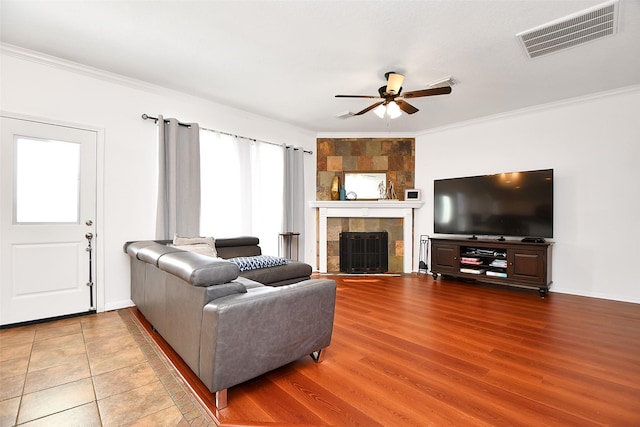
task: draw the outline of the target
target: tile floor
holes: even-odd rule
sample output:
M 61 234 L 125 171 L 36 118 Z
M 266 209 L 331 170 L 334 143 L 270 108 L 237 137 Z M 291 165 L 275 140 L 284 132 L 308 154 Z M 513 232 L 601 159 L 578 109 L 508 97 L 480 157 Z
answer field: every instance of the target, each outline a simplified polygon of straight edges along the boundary
M 185 384 L 128 309 L 115 311 L 8 329 L 0 330 L 0 427 L 14 426 L 215 426 L 213 420 L 188 390 Z

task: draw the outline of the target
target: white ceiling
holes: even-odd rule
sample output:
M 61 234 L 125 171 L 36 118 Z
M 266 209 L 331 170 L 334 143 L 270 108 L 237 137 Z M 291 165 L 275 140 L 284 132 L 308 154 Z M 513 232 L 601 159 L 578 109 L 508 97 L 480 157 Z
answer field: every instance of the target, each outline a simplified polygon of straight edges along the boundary
M 620 0 L 618 34 L 537 59 L 528 59 L 515 34 L 600 4 L 604 0 L 342 1 L 32 1 L 0 0 L 0 41 L 166 87 L 292 124 L 316 132 L 404 132 L 415 133 L 453 123 L 640 84 L 640 0 Z M 360 111 L 376 100 L 334 98 L 336 94 L 376 95 L 387 71 L 405 73 L 404 92 L 426 88 L 428 83 L 450 76 L 456 81 L 452 94 L 410 100 L 421 111 L 387 122 L 370 113 L 346 119 L 336 118 L 340 113 Z

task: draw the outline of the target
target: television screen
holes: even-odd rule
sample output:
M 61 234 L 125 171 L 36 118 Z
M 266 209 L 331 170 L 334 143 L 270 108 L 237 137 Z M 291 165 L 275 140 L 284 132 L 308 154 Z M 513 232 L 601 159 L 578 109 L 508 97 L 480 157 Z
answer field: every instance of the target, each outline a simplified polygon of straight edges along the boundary
M 553 237 L 553 169 L 504 173 L 491 175 L 434 180 L 434 232 L 438 234 L 450 234 L 549 238 Z

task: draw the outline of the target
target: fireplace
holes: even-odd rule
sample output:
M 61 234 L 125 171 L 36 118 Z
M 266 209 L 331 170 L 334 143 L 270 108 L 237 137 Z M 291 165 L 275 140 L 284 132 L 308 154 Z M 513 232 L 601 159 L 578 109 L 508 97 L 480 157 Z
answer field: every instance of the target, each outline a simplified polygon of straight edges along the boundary
M 413 260 L 413 210 L 421 207 L 425 203 L 421 201 L 401 201 L 395 200 L 363 201 L 355 200 L 353 201 L 310 201 L 308 206 L 318 209 L 318 270 L 322 273 L 327 273 L 328 256 L 327 258 L 328 231 L 327 222 L 329 218 L 402 218 L 402 260 L 404 273 L 411 273 Z
M 385 273 L 388 269 L 388 234 L 385 230 L 381 232 L 342 232 L 340 235 L 340 271 L 347 273 Z

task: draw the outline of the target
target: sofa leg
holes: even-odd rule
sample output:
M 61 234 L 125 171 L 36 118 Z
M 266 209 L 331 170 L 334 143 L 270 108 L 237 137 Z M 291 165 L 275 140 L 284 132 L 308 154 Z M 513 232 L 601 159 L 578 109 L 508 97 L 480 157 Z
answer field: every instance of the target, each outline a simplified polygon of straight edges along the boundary
M 326 348 L 316 351 L 311 353 L 310 355 L 313 360 L 317 363 L 321 363 L 324 360 L 326 352 Z
M 216 392 L 215 393 L 215 404 L 217 409 L 219 410 L 223 409 L 227 407 L 227 389 L 223 389 Z

